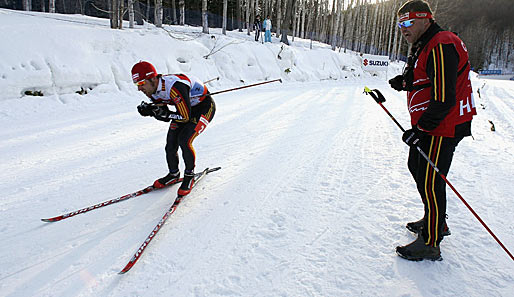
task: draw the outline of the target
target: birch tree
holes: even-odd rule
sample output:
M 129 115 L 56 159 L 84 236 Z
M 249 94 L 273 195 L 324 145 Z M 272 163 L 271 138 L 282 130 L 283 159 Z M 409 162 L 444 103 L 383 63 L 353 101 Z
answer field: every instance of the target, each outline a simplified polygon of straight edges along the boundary
M 338 37 L 338 33 L 339 25 L 341 14 L 341 0 L 337 0 L 337 6 L 335 16 L 333 16 L 335 20 L 334 20 L 332 28 L 332 38 L 331 47 L 334 52 L 336 48 L 336 44 Z M 333 5 L 335 6 L 335 0 Z
M 250 5 L 249 1 L 251 0 L 246 0 L 245 5 L 245 9 L 246 13 L 245 18 L 246 19 L 247 35 L 249 36 L 251 32 L 250 19 Z
M 185 26 L 185 0 L 179 0 L 179 5 L 180 19 L 179 24 L 183 26 L 184 24 Z
M 162 0 L 155 0 L 154 15 L 154 23 L 156 27 L 162 27 L 163 15 Z
M 55 0 L 49 0 L 49 13 L 55 13 Z
M 206 34 L 210 33 L 209 32 L 208 21 L 208 13 L 207 9 L 208 5 L 207 6 L 208 2 L 207 0 L 202 0 L 202 32 Z
M 128 0 L 128 4 L 129 22 L 129 28 L 134 28 L 135 15 L 134 14 L 134 0 Z
M 223 0 L 223 16 L 222 33 L 224 35 L 226 35 L 227 17 L 227 14 L 228 0 Z
M 276 35 L 277 37 L 280 36 L 281 30 L 282 12 L 282 0 L 277 0 L 277 7 L 276 5 L 277 13 L 276 31 Z M 288 0 L 284 0 L 286 1 Z

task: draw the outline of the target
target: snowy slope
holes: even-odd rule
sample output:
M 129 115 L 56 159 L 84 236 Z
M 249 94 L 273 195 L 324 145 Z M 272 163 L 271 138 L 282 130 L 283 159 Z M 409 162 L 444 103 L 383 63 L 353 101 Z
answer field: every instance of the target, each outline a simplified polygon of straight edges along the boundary
M 176 187 L 159 191 L 55 223 L 42 223 L 40 219 L 73 210 L 144 188 L 166 172 L 164 147 L 167 124 L 139 116 L 135 107 L 143 98 L 130 83 L 130 66 L 148 52 L 135 45 L 117 60 L 108 58 L 119 47 L 118 38 L 108 42 L 110 34 L 126 35 L 123 44 L 163 33 L 151 27 L 112 33 L 105 21 L 79 16 L 55 16 L 69 21 L 48 20 L 45 14 L 22 14 L 0 9 L 0 27 L 24 23 L 26 28 L 6 35 L 13 49 L 1 49 L 2 88 L 10 91 L 0 99 L 0 190 L 3 194 L 0 204 L 1 235 L 3 256 L 0 260 L 0 296 L 514 296 L 514 263 L 448 188 L 448 222 L 453 234 L 441 243 L 443 262 L 408 262 L 394 255 L 394 246 L 412 241 L 415 237 L 404 228 L 405 222 L 422 217 L 422 204 L 406 167 L 407 147 L 401 143 L 401 131 L 368 96 L 362 95 L 363 85 L 382 90 L 388 100 L 385 105 L 405 127 L 408 123 L 403 95 L 389 88 L 382 73 L 377 78 L 359 71 L 359 62 L 353 54 L 338 54 L 348 70 L 319 71 L 320 59 L 337 55 L 320 45 L 315 49 L 318 59 L 309 58 L 308 41 L 298 41 L 287 51 L 297 57 L 298 73 L 320 72 L 305 79 L 287 76 L 272 53 L 267 64 L 254 57 L 264 47 L 278 54 L 281 44 L 262 45 L 251 42 L 253 38 L 233 31 L 229 41 L 248 50 L 236 50 L 233 58 L 204 60 L 200 49 L 211 40 L 192 41 L 190 71 L 206 79 L 220 75 L 220 81 L 209 86 L 213 91 L 243 84 L 237 79 L 244 77 L 245 83 L 281 76 L 286 82 L 215 95 L 217 113 L 205 133 L 195 141 L 198 169 L 219 166 L 223 169 L 206 177 L 182 203 L 129 273 L 117 275 L 157 222 L 176 196 Z M 473 79 L 479 113 L 473 123 L 474 137 L 460 143 L 448 178 L 508 248 L 514 250 L 514 227 L 507 223 L 514 210 L 512 177 L 514 173 L 514 82 Z M 55 59 L 44 65 L 70 76 L 68 64 L 76 67 L 75 81 L 41 77 L 35 69 L 21 71 L 20 65 L 28 65 L 35 51 L 22 52 L 25 42 L 19 36 L 41 40 L 38 52 L 43 62 L 51 53 Z M 57 48 L 52 34 L 42 35 L 37 31 L 62 30 L 61 41 L 82 34 L 82 40 L 98 39 L 106 54 L 94 60 L 87 51 L 79 56 L 71 40 L 68 47 Z M 183 66 L 171 64 L 181 54 L 173 44 L 162 44 L 163 53 L 151 53 L 147 57 L 170 72 L 181 71 Z M 20 96 L 20 90 L 37 85 L 50 94 L 43 97 Z M 84 96 L 72 93 L 89 76 L 92 90 Z M 188 38 L 200 29 L 174 27 L 173 35 Z M 252 60 L 261 70 L 247 73 L 248 64 L 231 62 Z M 83 54 L 88 62 L 74 64 Z M 337 74 L 337 82 L 323 79 Z M 496 132 L 490 131 L 490 120 L 495 124 Z M 32 79 L 23 83 L 22 74 Z

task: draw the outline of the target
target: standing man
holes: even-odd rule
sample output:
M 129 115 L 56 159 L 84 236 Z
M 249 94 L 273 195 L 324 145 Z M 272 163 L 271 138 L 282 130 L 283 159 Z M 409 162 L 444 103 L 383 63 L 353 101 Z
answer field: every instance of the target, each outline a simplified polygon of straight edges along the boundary
M 203 132 L 215 114 L 215 104 L 204 84 L 193 76 L 181 74 L 163 75 L 157 73 L 153 65 L 148 62 L 142 61 L 132 67 L 132 79 L 140 91 L 150 98 L 151 103 L 143 102 L 137 107 L 139 113 L 143 116 L 151 116 L 161 121 L 170 122 L 165 150 L 169 173 L 165 176 L 156 180 L 153 186 L 157 188 L 162 188 L 173 181 L 177 181 L 180 177 L 178 151 L 180 146 L 185 165 L 185 170 L 182 183 L 177 194 L 183 196 L 189 194 L 194 183 L 195 152 L 192 143 L 199 134 Z M 167 105 L 173 105 L 177 111 L 170 111 Z
M 270 19 L 268 15 L 265 20 L 263 26 L 264 24 L 265 36 L 265 42 L 271 42 L 271 32 L 272 24 Z
M 254 22 L 255 36 L 255 41 L 259 41 L 259 40 L 261 33 L 261 22 L 260 17 L 261 16 L 257 15 Z
M 442 174 L 447 175 L 450 167 L 455 149 L 464 136 L 471 136 L 471 121 L 476 112 L 469 75 L 470 67 L 467 50 L 463 42 L 454 34 L 444 30 L 435 22 L 430 8 L 427 2 L 420 0 L 412 0 L 403 4 L 398 12 L 399 26 L 402 34 L 412 47 L 404 73 L 388 81 L 391 87 L 399 91 L 407 91 L 407 101 L 412 127 L 403 134 L 402 140 L 410 146 L 408 167 L 415 181 L 424 206 L 424 216 L 421 220 L 407 224 L 407 229 L 418 234 L 418 238 L 410 244 L 396 247 L 396 251 L 399 256 L 409 260 L 441 260 L 439 245 L 444 236 L 450 233 L 445 221 L 446 215 L 446 185 L 444 181 L 416 149 L 418 145 L 439 169 Z

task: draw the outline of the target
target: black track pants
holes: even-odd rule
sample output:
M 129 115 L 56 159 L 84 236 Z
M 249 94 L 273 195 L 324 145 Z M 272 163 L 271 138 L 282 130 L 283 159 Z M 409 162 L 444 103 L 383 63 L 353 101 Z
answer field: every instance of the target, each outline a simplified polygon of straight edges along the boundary
M 427 245 L 437 246 L 442 239 L 441 232 L 444 225 L 446 213 L 446 183 L 419 152 L 415 147 L 411 147 L 409 152 L 408 167 L 416 183 L 418 191 L 424 204 L 424 222 L 423 235 Z M 454 152 L 456 147 L 463 137 L 452 138 L 448 137 L 424 135 L 421 139 L 420 147 L 434 164 L 437 166 L 441 173 L 447 176 L 453 157 Z
M 181 147 L 182 155 L 185 165 L 185 170 L 189 172 L 194 172 L 195 164 L 196 157 L 193 142 L 196 137 L 205 130 L 206 126 L 213 119 L 215 112 L 215 105 L 213 100 L 211 99 L 203 102 L 193 108 L 192 117 L 191 121 L 186 123 L 178 123 L 172 122 L 168 130 L 166 148 L 165 146 L 167 164 L 170 172 L 176 172 L 179 168 L 178 148 Z

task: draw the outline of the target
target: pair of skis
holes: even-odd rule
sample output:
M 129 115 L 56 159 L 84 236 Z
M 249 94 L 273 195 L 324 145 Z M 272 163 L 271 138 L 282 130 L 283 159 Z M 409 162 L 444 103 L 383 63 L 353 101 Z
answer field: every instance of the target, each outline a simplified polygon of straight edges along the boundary
M 72 217 L 76 215 L 84 213 L 116 203 L 140 196 L 158 189 L 152 185 L 133 193 L 109 200 L 87 207 L 51 218 L 40 219 L 45 222 L 55 222 Z M 174 213 L 176 209 L 185 196 L 178 195 L 170 207 L 152 231 L 141 245 L 127 264 L 119 273 L 124 274 L 132 268 L 141 256 L 148 245 L 167 220 L 170 215 Z M 215 168 L 207 168 L 201 172 L 195 175 L 195 182 L 193 185 L 194 188 L 204 176 L 210 173 L 221 169 L 221 167 L 217 167 Z M 165 185 L 168 186 L 175 184 L 180 183 L 183 179 L 178 179 Z

